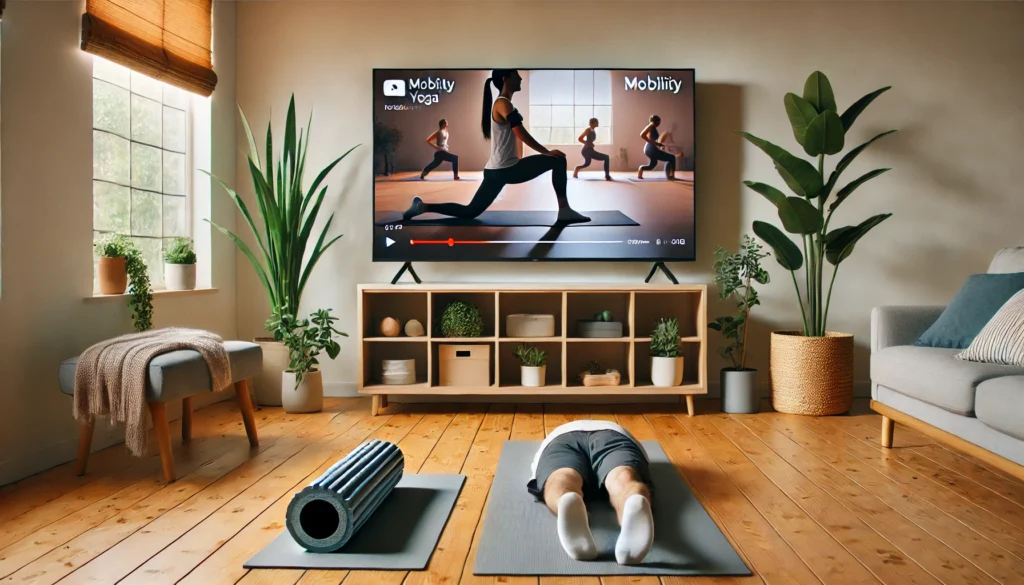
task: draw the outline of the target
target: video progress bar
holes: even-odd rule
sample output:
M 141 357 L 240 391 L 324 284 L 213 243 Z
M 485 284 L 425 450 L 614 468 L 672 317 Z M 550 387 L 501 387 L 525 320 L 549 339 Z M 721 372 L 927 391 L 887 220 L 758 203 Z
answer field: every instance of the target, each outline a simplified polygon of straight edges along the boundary
M 501 244 L 606 244 L 620 244 L 625 242 L 621 240 L 611 241 L 599 241 L 589 240 L 585 241 L 557 240 L 552 241 L 542 240 L 457 240 L 450 238 L 446 240 L 423 240 L 413 239 L 409 240 L 410 245 L 449 245 L 447 246 L 464 245 Z

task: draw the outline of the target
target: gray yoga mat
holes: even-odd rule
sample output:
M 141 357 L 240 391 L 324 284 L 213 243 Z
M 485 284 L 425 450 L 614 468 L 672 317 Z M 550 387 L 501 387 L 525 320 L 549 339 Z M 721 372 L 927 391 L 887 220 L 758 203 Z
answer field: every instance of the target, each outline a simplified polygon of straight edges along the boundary
M 516 227 L 535 226 L 548 227 L 556 224 L 557 211 L 527 211 L 497 210 L 495 211 L 485 211 L 475 219 L 462 219 L 430 214 L 426 214 L 411 220 L 402 220 L 402 212 L 397 211 L 377 212 L 375 225 L 398 224 L 411 226 L 445 226 L 468 227 L 484 226 L 497 227 Z M 566 224 L 570 227 L 635 226 L 641 225 L 616 209 L 606 211 L 580 211 L 591 218 L 591 222 Z
M 679 178 L 671 180 L 667 179 L 663 174 L 659 176 L 650 176 L 643 179 L 639 179 L 635 177 L 629 177 L 628 180 L 634 183 L 641 183 L 639 184 L 654 182 L 666 182 L 677 183 L 692 184 L 694 179 L 684 178 Z M 650 171 L 654 173 L 658 171 Z
M 425 179 L 421 179 L 418 175 L 390 181 L 394 182 L 455 182 L 455 180 L 449 169 L 446 176 L 442 174 L 445 171 L 436 171 L 428 175 Z M 460 177 L 459 181 L 478 182 L 480 179 L 473 177 Z M 438 177 L 433 174 L 438 172 Z M 385 183 L 389 181 L 381 181 Z
M 642 564 L 633 566 L 620 565 L 614 561 L 614 547 L 619 531 L 614 511 L 604 498 L 587 502 L 591 528 L 601 554 L 596 561 L 576 561 L 567 556 L 558 542 L 554 515 L 526 490 L 532 458 L 540 445 L 540 441 L 506 441 L 492 485 L 474 567 L 474 575 L 571 575 L 661 575 L 670 576 L 721 575 L 751 575 L 750 571 L 714 522 L 699 503 L 656 441 L 644 441 L 644 446 L 650 458 L 650 470 L 654 486 L 652 506 L 655 518 L 655 543 Z
M 405 475 L 375 513 L 341 550 L 333 553 L 311 553 L 302 548 L 286 530 L 262 550 L 244 564 L 245 568 L 354 569 L 397 570 L 422 570 L 426 567 L 466 479 L 464 475 Z

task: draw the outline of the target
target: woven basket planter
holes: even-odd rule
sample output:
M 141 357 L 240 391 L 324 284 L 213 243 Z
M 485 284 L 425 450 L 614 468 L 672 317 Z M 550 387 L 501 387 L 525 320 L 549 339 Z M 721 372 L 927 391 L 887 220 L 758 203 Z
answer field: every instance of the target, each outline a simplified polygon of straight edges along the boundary
M 785 413 L 817 416 L 841 414 L 850 410 L 853 396 L 853 377 L 854 339 L 852 334 L 829 332 L 823 337 L 807 337 L 797 330 L 772 332 L 770 354 L 770 371 L 772 403 L 776 411 Z

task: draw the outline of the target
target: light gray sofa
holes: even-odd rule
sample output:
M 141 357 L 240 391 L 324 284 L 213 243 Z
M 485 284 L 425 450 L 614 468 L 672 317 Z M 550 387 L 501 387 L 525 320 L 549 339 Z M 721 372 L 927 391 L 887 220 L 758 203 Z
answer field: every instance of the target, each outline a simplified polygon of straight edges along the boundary
M 962 450 L 1018 477 L 1024 477 L 1024 367 L 969 362 L 955 359 L 955 355 L 963 350 L 919 347 L 912 344 L 935 322 L 945 307 L 939 306 L 888 306 L 874 308 L 871 317 L 871 351 L 872 409 L 883 416 L 882 445 L 892 447 L 893 422 L 899 422 L 949 445 Z M 988 269 L 989 273 L 1024 272 L 1024 247 L 999 250 Z

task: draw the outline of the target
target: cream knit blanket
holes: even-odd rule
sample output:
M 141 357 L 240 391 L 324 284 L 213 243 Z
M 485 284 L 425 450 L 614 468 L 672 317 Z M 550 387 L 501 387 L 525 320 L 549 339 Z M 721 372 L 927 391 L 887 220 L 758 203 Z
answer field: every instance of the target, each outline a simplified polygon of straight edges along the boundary
M 147 447 L 146 396 L 148 366 L 151 359 L 161 354 L 183 349 L 190 349 L 199 352 L 209 368 L 214 391 L 226 388 L 232 381 L 229 359 L 221 337 L 207 331 L 181 328 L 166 328 L 125 335 L 98 343 L 87 349 L 78 359 L 75 374 L 74 401 L 74 417 L 85 423 L 92 423 L 96 416 L 109 416 L 111 423 L 125 424 L 125 440 L 128 450 L 135 456 L 144 455 Z

